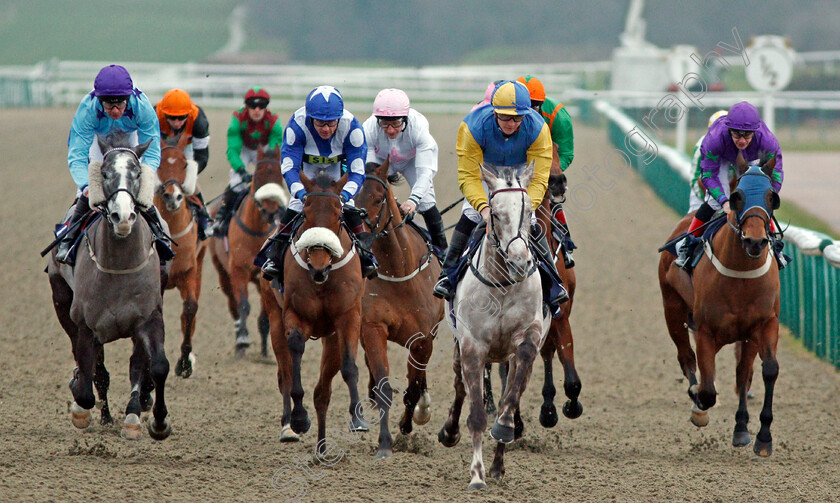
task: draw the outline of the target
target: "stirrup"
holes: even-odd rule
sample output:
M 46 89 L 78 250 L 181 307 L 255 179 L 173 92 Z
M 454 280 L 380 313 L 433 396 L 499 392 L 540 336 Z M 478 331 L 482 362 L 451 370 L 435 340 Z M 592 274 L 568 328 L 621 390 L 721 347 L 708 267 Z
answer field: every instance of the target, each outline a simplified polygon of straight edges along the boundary
M 267 258 L 261 268 L 262 275 L 265 279 L 270 280 L 276 279 L 279 276 L 280 272 L 275 263 L 271 258 Z
M 451 300 L 453 296 L 451 289 L 451 283 L 446 275 L 438 280 L 433 289 L 433 294 L 435 297 L 447 300 Z

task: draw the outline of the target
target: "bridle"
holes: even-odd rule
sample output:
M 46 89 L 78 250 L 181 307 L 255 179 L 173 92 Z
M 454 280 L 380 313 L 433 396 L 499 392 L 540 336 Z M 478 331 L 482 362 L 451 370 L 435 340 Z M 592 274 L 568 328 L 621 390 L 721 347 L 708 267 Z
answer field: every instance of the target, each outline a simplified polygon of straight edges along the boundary
M 173 178 L 163 181 L 157 189 L 157 193 L 160 195 L 163 195 L 168 187 L 175 185 L 180 189 L 183 194 L 184 191 L 183 186 L 183 182 Z M 173 145 L 167 145 L 161 148 L 161 160 L 163 157 L 163 152 L 170 149 L 176 150 L 184 154 L 184 150 L 177 146 Z M 186 164 L 184 169 L 186 173 Z
M 126 188 L 120 187 L 110 193 L 105 195 L 105 201 L 103 202 L 103 206 L 107 206 L 108 202 L 121 192 L 128 194 L 132 201 L 132 205 L 138 205 L 135 194 Z M 132 148 L 125 147 L 112 147 L 103 154 L 103 161 L 109 155 L 115 152 L 119 152 L 123 151 L 131 153 L 135 160 L 139 163 L 139 158 Z M 104 185 L 103 190 L 104 192 Z
M 406 219 L 392 228 L 388 229 L 394 217 L 393 213 L 389 213 L 387 221 L 380 227 L 381 222 L 383 217 L 383 213 L 387 206 L 387 198 L 383 198 L 377 213 L 377 218 L 375 223 L 372 223 L 367 217 L 367 215 L 363 216 L 363 220 L 374 235 L 374 239 L 387 236 L 391 232 L 395 231 L 406 224 L 408 220 Z M 371 174 L 366 174 L 366 181 L 371 180 L 381 184 L 387 193 L 391 189 L 387 182 L 376 176 Z M 381 231 L 377 232 L 378 227 Z
M 522 236 L 522 227 L 526 216 L 525 205 L 525 196 L 527 189 L 520 187 L 512 187 L 510 188 L 503 188 L 492 192 L 489 196 L 488 203 L 492 202 L 493 197 L 499 193 L 508 192 L 520 192 L 522 202 L 519 221 L 517 228 L 517 233 L 515 237 L 509 241 L 503 250 L 501 242 L 496 231 L 496 217 L 491 203 L 490 204 L 490 223 L 491 231 L 489 235 L 491 243 L 496 249 L 505 262 L 509 262 L 509 257 L 508 252 L 511 246 L 516 240 L 521 239 L 528 248 L 528 240 Z
M 338 270 L 349 262 L 355 254 L 355 246 L 351 246 L 350 250 L 344 254 L 343 258 L 337 262 L 333 262 L 334 257 L 330 252 L 330 264 L 327 268 L 332 271 Z M 305 261 L 300 257 L 300 253 L 295 244 L 295 239 L 290 239 L 289 249 L 293 257 L 300 267 L 306 270 L 313 270 L 309 262 L 309 256 Z M 311 197 L 330 197 L 335 198 L 343 203 L 341 196 L 335 193 L 323 191 L 324 192 L 308 192 L 303 196 L 302 201 L 304 204 L 307 199 Z M 298 218 L 305 219 L 305 212 L 301 212 Z M 342 222 L 339 229 L 339 234 L 342 227 L 347 226 Z

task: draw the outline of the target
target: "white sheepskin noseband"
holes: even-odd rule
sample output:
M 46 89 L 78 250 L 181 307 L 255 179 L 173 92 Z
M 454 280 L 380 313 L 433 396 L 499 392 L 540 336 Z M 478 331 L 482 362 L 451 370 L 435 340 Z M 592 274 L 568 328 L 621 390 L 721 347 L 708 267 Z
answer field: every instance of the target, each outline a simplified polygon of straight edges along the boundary
M 282 205 L 287 207 L 289 200 L 289 198 L 284 189 L 278 183 L 266 183 L 255 192 L 254 197 L 256 200 L 261 202 L 265 200 L 273 200 Z
M 160 183 L 155 170 L 146 164 L 141 164 L 140 187 L 136 200 L 138 205 L 144 208 L 148 208 L 152 206 L 155 192 L 158 184 Z M 88 194 L 90 207 L 94 208 L 105 202 L 105 197 L 102 185 L 102 175 L 101 173 L 102 161 L 91 161 L 89 165 L 88 173 L 89 177 Z
M 305 231 L 295 243 L 295 247 L 299 249 L 306 249 L 314 247 L 320 247 L 326 249 L 333 257 L 341 257 L 344 253 L 339 237 L 334 232 L 329 229 L 321 227 L 313 227 Z

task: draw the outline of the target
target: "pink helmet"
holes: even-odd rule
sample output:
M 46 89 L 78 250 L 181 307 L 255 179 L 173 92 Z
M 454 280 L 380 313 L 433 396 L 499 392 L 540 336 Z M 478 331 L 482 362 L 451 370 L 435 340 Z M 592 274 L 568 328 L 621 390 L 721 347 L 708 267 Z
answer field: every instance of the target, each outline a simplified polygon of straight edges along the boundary
M 374 101 L 373 108 L 373 115 L 381 117 L 404 117 L 409 115 L 410 103 L 409 99 L 406 93 L 399 89 L 390 88 L 381 90 L 377 95 Z

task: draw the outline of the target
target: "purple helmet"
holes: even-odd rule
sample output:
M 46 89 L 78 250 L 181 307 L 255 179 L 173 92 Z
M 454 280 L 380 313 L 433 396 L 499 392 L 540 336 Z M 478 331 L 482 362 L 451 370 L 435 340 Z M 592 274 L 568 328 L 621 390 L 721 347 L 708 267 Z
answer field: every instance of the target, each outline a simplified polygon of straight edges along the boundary
M 105 96 L 127 96 L 132 94 L 134 90 L 133 82 L 128 72 L 123 66 L 117 65 L 110 65 L 101 69 L 94 81 L 94 95 L 98 97 Z
M 761 123 L 761 119 L 758 110 L 751 104 L 745 101 L 741 101 L 730 108 L 725 120 L 728 128 L 746 131 L 755 131 L 759 129 Z

